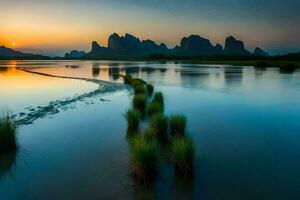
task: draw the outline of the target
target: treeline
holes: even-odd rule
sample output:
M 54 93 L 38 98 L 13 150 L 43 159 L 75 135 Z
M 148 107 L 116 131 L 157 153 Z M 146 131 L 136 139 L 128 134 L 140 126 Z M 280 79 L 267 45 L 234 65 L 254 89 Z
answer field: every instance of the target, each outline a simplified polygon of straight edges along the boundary
M 184 56 L 172 54 L 173 55 L 159 54 L 152 54 L 147 57 L 148 59 L 155 60 L 163 60 L 161 59 L 170 60 L 190 60 L 217 61 L 248 61 L 267 60 L 273 61 L 280 60 L 291 60 L 300 61 L 300 53 L 292 53 L 290 54 L 278 56 L 267 56 L 269 57 L 261 56 L 251 56 L 231 55 L 222 55 L 202 56 Z

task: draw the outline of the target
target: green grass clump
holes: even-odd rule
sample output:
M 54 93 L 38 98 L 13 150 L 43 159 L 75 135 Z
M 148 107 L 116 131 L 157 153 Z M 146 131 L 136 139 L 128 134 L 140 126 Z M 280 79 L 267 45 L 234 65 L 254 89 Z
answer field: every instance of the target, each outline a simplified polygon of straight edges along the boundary
M 148 94 L 150 97 L 152 95 L 154 90 L 154 86 L 151 84 L 147 84 L 147 88 Z
M 125 117 L 127 121 L 127 133 L 134 133 L 138 132 L 140 119 L 140 113 L 138 111 L 131 109 L 126 112 Z
M 164 107 L 164 100 L 162 92 L 156 92 L 154 95 L 153 102 L 155 102 L 159 103 L 162 107 L 163 109 Z
M 146 94 L 147 92 L 145 86 L 142 84 L 139 84 L 135 85 L 133 89 L 134 89 L 134 93 L 137 94 Z
M 152 101 L 151 103 L 147 105 L 146 111 L 148 115 L 149 116 L 153 116 L 155 114 L 161 113 L 163 112 L 163 108 L 160 103 L 156 102 L 157 101 Z
M 177 174 L 185 177 L 189 176 L 193 174 L 193 170 L 194 154 L 195 150 L 194 147 L 193 142 L 191 139 L 180 137 L 174 137 L 172 141 L 172 150 L 174 154 L 175 162 L 175 169 Z
M 139 85 L 144 85 L 144 83 L 139 79 L 137 79 L 133 78 L 131 82 L 131 86 L 134 88 L 138 86 Z
M 142 114 L 146 112 L 145 111 L 147 103 L 147 96 L 144 94 L 138 94 L 134 96 L 133 101 L 133 108 L 137 110 Z
M 154 129 L 148 128 L 144 131 L 144 133 L 143 134 L 146 139 L 151 140 L 155 140 L 156 138 L 156 133 L 152 130 Z
M 124 78 L 124 83 L 131 85 L 133 80 L 132 76 L 130 75 L 125 75 Z
M 155 135 L 159 138 L 166 138 L 166 136 L 168 125 L 168 120 L 166 116 L 160 113 L 152 116 L 150 120 L 150 128 L 154 131 Z
M 185 134 L 186 121 L 186 117 L 183 115 L 174 115 L 170 117 L 170 126 L 171 134 L 174 136 L 184 136 Z
M 16 135 L 17 129 L 16 125 L 13 119 L 10 117 L 11 113 L 6 109 L 5 109 L 1 111 L 0 122 L 0 153 L 5 152 L 7 152 L 18 149 L 17 148 Z
M 149 184 L 154 179 L 157 172 L 158 159 L 159 155 L 159 147 L 155 140 L 150 140 L 143 136 L 138 136 L 132 139 L 130 151 L 131 150 L 132 165 L 133 163 L 132 170 L 133 174 L 135 178 L 136 178 L 140 181 L 146 184 Z

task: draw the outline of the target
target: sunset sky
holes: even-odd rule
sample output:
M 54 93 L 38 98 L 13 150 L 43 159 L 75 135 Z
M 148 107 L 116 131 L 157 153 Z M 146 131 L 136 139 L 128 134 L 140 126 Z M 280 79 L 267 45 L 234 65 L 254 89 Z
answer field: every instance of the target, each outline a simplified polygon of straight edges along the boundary
M 251 50 L 258 45 L 273 54 L 300 51 L 300 0 L 294 0 L 205 0 L 114 0 L 89 0 L 85 1 L 73 0 L 6 0 L 0 0 L 0 45 L 29 52 L 40 53 L 47 55 L 62 55 L 67 51 L 74 49 L 89 51 L 91 42 L 95 40 L 106 47 L 108 36 L 114 32 L 123 34 L 127 32 L 137 36 L 141 39 L 151 38 L 157 42 L 165 42 L 170 48 L 180 43 L 181 37 L 193 34 L 198 34 L 211 40 L 212 44 L 219 43 L 223 45 L 226 36 L 233 35 L 240 39 L 245 41 L 246 47 Z

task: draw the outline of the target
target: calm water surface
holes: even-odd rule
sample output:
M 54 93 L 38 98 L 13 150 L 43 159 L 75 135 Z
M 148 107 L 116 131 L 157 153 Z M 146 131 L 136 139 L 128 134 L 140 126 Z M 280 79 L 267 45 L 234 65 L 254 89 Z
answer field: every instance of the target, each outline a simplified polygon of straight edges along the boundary
M 87 105 L 83 104 L 77 105 L 75 109 L 69 109 L 36 121 L 32 124 L 19 127 L 18 139 L 21 149 L 15 154 L 0 157 L 0 199 L 150 199 L 210 199 L 214 200 L 225 199 L 300 199 L 300 122 L 300 71 L 284 72 L 275 68 L 257 69 L 250 67 L 242 67 L 146 62 L 94 61 L 27 61 L 9 62 L 1 61 L 0 81 L 1 85 L 0 98 L 1 105 L 7 105 L 17 112 L 21 112 L 28 106 L 44 105 L 50 101 L 92 90 L 96 88 L 92 83 L 34 75 L 19 71 L 15 67 L 26 67 L 34 71 L 58 75 L 106 80 L 117 82 L 123 82 L 116 74 L 131 74 L 154 84 L 157 90 L 163 91 L 166 99 L 166 114 L 185 113 L 188 119 L 188 134 L 194 141 L 196 147 L 195 174 L 193 182 L 184 182 L 175 178 L 172 165 L 165 163 L 161 164 L 159 177 L 152 189 L 136 185 L 130 176 L 130 157 L 125 133 L 126 123 L 123 115 L 130 105 L 132 95 L 130 91 L 124 90 L 110 94 L 99 94 L 104 98 L 110 100 Z

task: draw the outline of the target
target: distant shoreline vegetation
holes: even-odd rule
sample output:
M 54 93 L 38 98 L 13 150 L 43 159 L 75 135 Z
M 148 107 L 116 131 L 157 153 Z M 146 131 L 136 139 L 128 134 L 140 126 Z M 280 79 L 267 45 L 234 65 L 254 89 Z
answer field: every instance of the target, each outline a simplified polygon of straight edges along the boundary
M 300 68 L 300 58 L 296 58 L 297 57 L 291 55 L 281 56 L 267 57 L 269 58 L 261 57 L 235 57 L 231 56 L 227 57 L 216 56 L 206 57 L 179 57 L 175 56 L 155 55 L 150 55 L 152 56 L 141 58 L 114 58 L 92 59 L 67 59 L 59 57 L 51 58 L 42 58 L 44 59 L 38 58 L 6 58 L 0 57 L 0 60 L 6 61 L 17 60 L 64 60 L 68 61 L 79 60 L 92 60 L 99 61 L 103 60 L 110 61 L 128 61 L 163 62 L 174 62 L 179 64 L 182 63 L 196 64 L 221 65 L 244 66 L 252 66 L 257 67 L 263 63 L 264 63 L 264 67 L 289 68 L 288 67 L 292 66 L 295 68 Z M 300 57 L 300 52 L 298 56 Z

